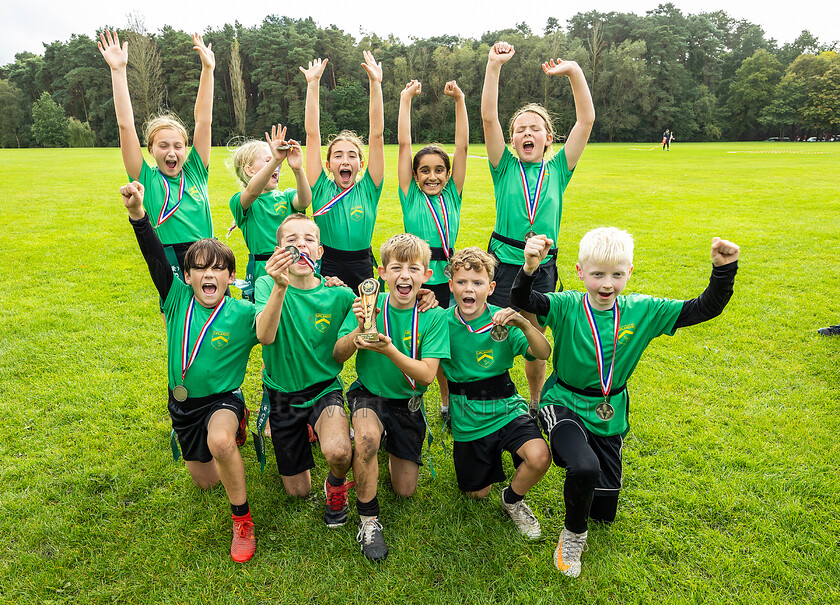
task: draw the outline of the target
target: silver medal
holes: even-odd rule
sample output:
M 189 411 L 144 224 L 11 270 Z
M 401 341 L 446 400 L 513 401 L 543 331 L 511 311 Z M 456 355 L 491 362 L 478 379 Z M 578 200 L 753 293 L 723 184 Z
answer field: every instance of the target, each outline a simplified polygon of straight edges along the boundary
M 410 398 L 408 402 L 408 408 L 410 412 L 417 412 L 420 408 L 422 404 L 422 395 L 415 395 Z
M 295 246 L 290 245 L 284 249 L 292 255 L 293 263 L 297 263 L 301 257 L 301 253 L 299 249 Z
M 444 275 L 447 279 L 451 279 L 452 275 L 452 271 L 451 266 L 448 262 L 444 267 L 443 269 L 443 273 Z

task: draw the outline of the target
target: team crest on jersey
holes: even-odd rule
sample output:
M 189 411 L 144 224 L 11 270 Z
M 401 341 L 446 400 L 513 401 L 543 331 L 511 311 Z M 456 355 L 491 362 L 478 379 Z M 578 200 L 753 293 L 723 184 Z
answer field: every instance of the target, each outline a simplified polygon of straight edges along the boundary
M 482 350 L 476 351 L 476 356 L 477 362 L 481 367 L 488 368 L 493 362 L 493 352 L 492 348 L 487 350 Z
M 315 318 L 315 326 L 319 332 L 325 332 L 329 328 L 331 321 L 331 314 L 316 313 Z
M 200 193 L 196 186 L 192 185 L 189 189 L 186 190 L 189 195 L 195 199 L 199 198 L 200 197 Z
M 286 200 L 282 198 L 274 204 L 274 209 L 275 213 L 281 214 L 285 214 L 287 209 L 287 205 Z
M 363 219 L 364 213 L 364 208 L 360 205 L 356 205 L 351 208 L 350 214 L 350 218 L 354 221 L 359 221 Z
M 627 324 L 629 325 L 619 326 L 618 344 L 626 344 L 632 337 L 635 331 L 635 324 Z
M 230 332 L 224 332 L 213 330 L 211 337 L 211 343 L 215 349 L 222 349 L 227 346 L 230 336 Z

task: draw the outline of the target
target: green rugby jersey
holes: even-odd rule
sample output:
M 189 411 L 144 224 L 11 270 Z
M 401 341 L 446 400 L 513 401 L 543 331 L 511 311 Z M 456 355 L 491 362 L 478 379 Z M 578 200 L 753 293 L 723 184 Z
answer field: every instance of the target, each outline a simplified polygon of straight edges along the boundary
M 377 187 L 366 171 L 347 196 L 339 201 L 326 213 L 320 216 L 313 216 L 341 192 L 335 182 L 327 177 L 327 173 L 323 169 L 317 181 L 312 188 L 312 201 L 313 217 L 321 231 L 321 242 L 326 246 L 347 251 L 367 250 L 370 246 L 375 225 L 378 204 L 384 181 Z

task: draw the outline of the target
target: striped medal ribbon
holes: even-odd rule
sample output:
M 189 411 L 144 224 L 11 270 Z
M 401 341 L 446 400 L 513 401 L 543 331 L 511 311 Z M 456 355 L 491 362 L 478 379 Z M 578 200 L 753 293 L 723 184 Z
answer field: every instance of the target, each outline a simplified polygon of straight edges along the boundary
M 599 383 L 604 397 L 603 401 L 596 406 L 596 415 L 602 420 L 610 420 L 616 412 L 609 402 L 609 394 L 611 389 L 620 323 L 620 312 L 616 300 L 612 308 L 614 328 L 614 343 L 611 363 L 607 371 L 602 342 L 587 295 L 583 295 L 583 301 L 584 311 L 586 315 L 595 345 L 595 351 L 596 361 L 599 373 Z
M 450 242 L 449 219 L 449 214 L 445 204 L 443 194 L 438 196 L 441 212 L 440 217 L 436 211 L 433 203 L 429 196 L 423 192 L 424 197 L 431 214 L 442 244 L 446 259 L 448 260 L 450 255 Z
M 221 311 L 225 303 L 226 297 L 223 296 L 205 323 L 200 332 L 190 353 L 189 348 L 189 339 L 191 323 L 195 304 L 195 296 L 191 300 L 186 314 L 182 348 L 182 383 L 185 378 L 187 371 L 196 358 L 203 343 L 210 327 Z
M 411 335 L 410 358 L 417 359 L 419 323 L 419 304 L 415 302 L 412 313 L 411 330 Z M 390 296 L 390 292 L 386 297 L 384 305 L 384 310 L 383 319 L 386 336 L 393 339 L 391 335 L 391 324 L 389 315 L 390 305 L 389 307 Z M 412 388 L 416 390 L 416 380 L 403 373 L 404 376 Z
M 319 210 L 311 215 L 314 217 L 322 216 L 328 212 L 340 201 L 350 194 L 356 185 L 354 184 L 346 190 L 340 192 Z M 335 186 L 337 189 L 338 187 L 336 184 Z
M 479 334 L 487 333 L 493 328 L 494 324 L 492 320 L 487 324 L 476 329 L 472 328 L 463 318 L 460 313 L 459 309 L 456 304 L 454 308 L 454 313 L 457 319 L 467 328 L 469 332 Z M 486 302 L 484 307 L 487 308 Z
M 518 160 L 523 188 L 527 215 L 530 225 L 530 230 L 526 239 L 534 234 L 533 226 L 546 173 L 546 166 L 545 161 L 541 161 L 534 197 L 531 197 L 529 184 L 523 163 Z
M 185 189 L 185 182 L 184 169 L 181 170 L 178 199 L 174 206 L 170 210 L 169 205 L 171 195 L 171 189 L 167 178 L 162 173 L 158 173 L 162 179 L 165 192 L 164 202 L 160 211 L 158 219 L 155 228 L 159 227 L 175 213 L 180 205 Z

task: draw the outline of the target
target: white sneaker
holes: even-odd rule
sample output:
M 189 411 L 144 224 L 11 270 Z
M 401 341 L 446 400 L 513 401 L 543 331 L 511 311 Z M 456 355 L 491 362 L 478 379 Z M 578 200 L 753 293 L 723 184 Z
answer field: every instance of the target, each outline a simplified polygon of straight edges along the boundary
M 529 539 L 536 540 L 541 537 L 541 527 L 539 522 L 528 505 L 525 503 L 524 499 L 512 505 L 505 502 L 504 494 L 508 488 L 506 488 L 502 491 L 501 502 L 503 508 L 513 521 L 520 533 Z
M 557 547 L 554 554 L 554 563 L 557 569 L 569 577 L 579 577 L 581 570 L 581 555 L 586 546 L 587 536 L 588 532 L 576 533 L 570 531 L 564 527 L 559 539 Z

